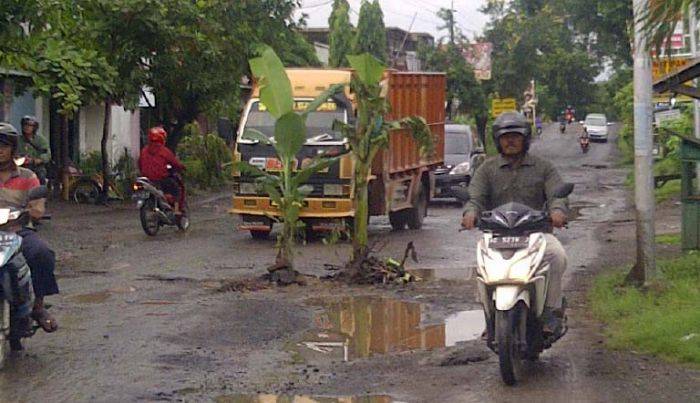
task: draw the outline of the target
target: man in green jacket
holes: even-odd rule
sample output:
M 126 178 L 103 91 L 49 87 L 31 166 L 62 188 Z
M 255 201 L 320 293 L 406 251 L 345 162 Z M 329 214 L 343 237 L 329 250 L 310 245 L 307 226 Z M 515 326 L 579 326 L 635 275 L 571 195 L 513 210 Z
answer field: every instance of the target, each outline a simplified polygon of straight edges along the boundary
M 522 114 L 515 112 L 505 112 L 496 119 L 493 125 L 493 137 L 500 155 L 486 161 L 477 169 L 469 187 L 470 198 L 463 216 L 462 225 L 465 229 L 473 229 L 476 225 L 476 220 L 480 212 L 491 210 L 510 202 L 517 202 L 536 210 L 541 210 L 546 204 L 554 227 L 561 228 L 566 224 L 568 210 L 567 200 L 554 197 L 554 191 L 564 183 L 551 162 L 528 154 L 531 135 L 531 125 Z M 544 260 L 550 263 L 549 283 L 543 317 L 545 332 L 555 333 L 561 329 L 563 315 L 562 304 L 562 279 L 567 263 L 566 253 L 558 239 L 553 234 L 545 234 L 546 247 Z
M 37 119 L 33 116 L 26 116 L 21 119 L 22 135 L 19 139 L 18 150 L 17 156 L 27 158 L 23 166 L 35 172 L 42 184 L 46 182 L 48 165 L 51 159 L 50 148 L 47 141 L 42 137 L 37 134 L 39 123 Z

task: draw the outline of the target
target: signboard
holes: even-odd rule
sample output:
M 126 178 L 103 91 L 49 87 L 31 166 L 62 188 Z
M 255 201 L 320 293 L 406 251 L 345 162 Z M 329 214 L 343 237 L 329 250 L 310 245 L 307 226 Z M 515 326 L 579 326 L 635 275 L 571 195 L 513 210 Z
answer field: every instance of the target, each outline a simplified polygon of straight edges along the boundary
M 673 120 L 681 118 L 682 116 L 680 109 L 671 109 L 669 110 L 659 111 L 654 113 L 654 119 L 656 124 L 659 125 L 664 122 Z
M 491 75 L 492 61 L 491 56 L 493 49 L 493 44 L 489 42 L 485 42 L 481 43 L 477 43 L 466 45 L 462 50 L 462 54 L 464 58 L 473 68 L 475 75 L 478 80 L 491 80 Z
M 652 81 L 656 81 L 661 78 L 671 73 L 673 73 L 679 70 L 688 64 L 690 60 L 689 58 L 658 58 L 660 59 L 654 58 L 652 61 Z
M 516 100 L 513 98 L 504 98 L 502 99 L 492 99 L 492 117 L 496 117 L 504 112 L 511 111 L 516 111 Z

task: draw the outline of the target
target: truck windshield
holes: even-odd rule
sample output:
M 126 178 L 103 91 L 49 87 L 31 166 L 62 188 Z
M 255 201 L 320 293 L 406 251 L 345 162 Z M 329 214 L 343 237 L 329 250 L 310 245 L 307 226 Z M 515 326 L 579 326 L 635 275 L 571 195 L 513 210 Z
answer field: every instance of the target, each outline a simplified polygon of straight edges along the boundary
M 332 101 L 328 101 L 320 106 L 316 111 L 309 113 L 306 120 L 307 136 L 307 141 L 338 141 L 342 139 L 341 132 L 332 130 L 335 119 L 346 123 L 346 116 L 345 109 L 341 106 Z M 245 129 L 253 129 L 263 133 L 270 138 L 274 136 L 274 131 L 275 119 L 267 110 L 266 106 L 258 101 L 252 103 L 245 125 Z M 311 101 L 305 100 L 296 100 L 294 106 L 294 110 L 298 113 L 303 112 Z M 245 139 L 245 130 L 243 136 Z

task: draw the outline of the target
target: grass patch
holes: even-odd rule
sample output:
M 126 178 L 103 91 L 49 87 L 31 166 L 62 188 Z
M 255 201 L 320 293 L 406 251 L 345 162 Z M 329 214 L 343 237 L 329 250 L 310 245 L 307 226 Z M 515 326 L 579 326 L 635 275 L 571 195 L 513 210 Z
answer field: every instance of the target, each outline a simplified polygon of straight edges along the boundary
M 665 234 L 657 235 L 656 237 L 656 241 L 658 244 L 671 245 L 680 245 L 681 243 L 681 234 L 677 233 L 675 234 Z
M 620 271 L 598 277 L 590 293 L 591 306 L 595 315 L 608 325 L 607 333 L 609 346 L 618 349 L 629 349 L 655 355 L 674 362 L 687 363 L 700 367 L 700 295 L 700 254 L 688 253 L 678 258 L 669 260 L 660 260 L 657 266 L 661 273 L 660 279 L 645 291 L 623 285 L 626 272 Z
M 678 179 L 669 181 L 662 187 L 655 190 L 655 197 L 657 203 L 661 203 L 672 198 L 676 197 L 680 197 L 681 189 L 681 180 Z

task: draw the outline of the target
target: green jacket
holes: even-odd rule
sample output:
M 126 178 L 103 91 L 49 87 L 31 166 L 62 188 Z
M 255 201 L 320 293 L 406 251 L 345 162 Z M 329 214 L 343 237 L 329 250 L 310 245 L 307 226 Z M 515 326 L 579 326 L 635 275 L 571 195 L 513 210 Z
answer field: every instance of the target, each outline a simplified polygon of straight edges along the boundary
M 568 214 L 568 199 L 553 198 L 552 194 L 563 182 L 560 176 L 551 162 L 531 155 L 527 153 L 518 167 L 512 167 L 510 162 L 502 156 L 489 158 L 477 169 L 470 183 L 469 190 L 470 199 L 467 205 L 466 212 L 478 214 L 483 211 L 488 211 L 510 202 L 517 202 L 536 210 L 542 210 L 546 201 L 550 211 L 558 209 Z
M 21 135 L 20 136 L 18 144 L 18 156 L 27 156 L 40 159 L 46 164 L 51 160 L 50 148 L 48 142 L 42 136 L 36 135 L 32 138 L 31 144 Z

